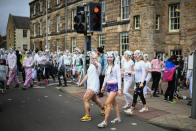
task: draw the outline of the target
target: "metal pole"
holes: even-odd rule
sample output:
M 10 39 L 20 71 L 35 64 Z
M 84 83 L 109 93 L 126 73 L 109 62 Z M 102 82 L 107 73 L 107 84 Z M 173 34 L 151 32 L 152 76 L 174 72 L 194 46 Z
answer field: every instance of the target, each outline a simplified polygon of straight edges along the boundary
M 48 50 L 48 0 L 46 0 L 46 44 Z
M 86 28 L 85 26 L 84 40 L 84 64 L 83 62 L 84 66 L 83 64 L 84 70 L 84 77 L 87 73 L 87 68 L 86 63 L 87 49 L 87 11 L 84 11 L 85 15 L 85 24 Z M 84 86 L 86 88 L 87 88 L 87 84 L 85 81 Z
M 65 51 L 67 48 L 67 36 L 68 30 L 67 32 L 68 28 L 68 13 L 67 0 L 65 0 Z
M 196 54 L 194 54 L 193 64 L 194 62 L 193 67 L 193 78 L 192 93 L 192 106 L 191 117 L 192 119 L 196 119 Z

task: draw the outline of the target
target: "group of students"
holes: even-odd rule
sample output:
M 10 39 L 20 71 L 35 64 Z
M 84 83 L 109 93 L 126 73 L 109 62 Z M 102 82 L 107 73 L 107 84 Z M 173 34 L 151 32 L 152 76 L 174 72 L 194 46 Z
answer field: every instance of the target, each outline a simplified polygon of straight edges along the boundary
M 73 77 L 77 79 L 76 76 L 78 76 L 78 80 L 80 74 L 82 70 L 83 62 L 82 54 L 81 54 L 79 49 L 76 49 L 74 53 L 71 54 L 69 51 L 54 53 L 50 53 L 48 50 L 44 51 L 40 51 L 36 50 L 35 52 L 24 50 L 20 53 L 19 53 L 12 48 L 11 47 L 8 51 L 2 50 L 0 52 L 0 64 L 3 65 L 8 66 L 9 73 L 7 82 L 6 84 L 4 80 L 4 85 L 6 85 L 7 90 L 13 82 L 15 83 L 15 87 L 17 88 L 19 87 L 18 72 L 22 72 L 22 76 L 24 85 L 23 84 L 22 89 L 27 90 L 29 84 L 33 88 L 34 82 L 37 78 L 37 83 L 36 81 L 37 86 L 41 86 L 41 80 L 45 80 L 45 85 L 48 85 L 49 81 L 49 79 L 50 75 L 53 79 L 55 82 L 56 77 L 58 77 L 59 85 L 60 86 L 62 86 L 61 77 L 62 76 L 63 76 L 64 84 L 63 86 L 67 86 L 67 77 L 73 78 L 71 77 L 73 73 Z

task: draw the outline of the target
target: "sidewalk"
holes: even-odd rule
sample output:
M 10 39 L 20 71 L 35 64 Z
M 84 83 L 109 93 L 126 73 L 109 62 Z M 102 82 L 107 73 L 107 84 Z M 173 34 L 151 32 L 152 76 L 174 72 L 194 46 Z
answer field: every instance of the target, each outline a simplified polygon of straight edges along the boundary
M 139 113 L 138 110 L 142 107 L 142 103 L 138 103 L 136 107 L 136 111 L 133 114 L 144 120 L 150 123 L 158 126 L 165 127 L 171 130 L 185 130 L 196 131 L 196 120 L 194 119 L 189 118 L 189 117 L 191 113 L 191 106 L 187 106 L 188 100 L 177 100 L 179 101 L 175 104 L 173 104 L 166 102 L 163 101 L 163 96 L 156 98 L 148 96 L 147 99 L 147 103 L 149 107 L 149 111 L 144 113 Z M 72 85 L 73 86 L 63 87 L 65 88 L 57 87 L 58 90 L 69 93 L 73 95 L 82 99 L 83 96 L 86 89 Z M 121 111 L 123 110 L 122 107 L 125 103 L 124 100 L 124 96 L 118 96 L 117 100 Z M 180 91 L 182 94 L 188 96 L 189 92 L 188 94 L 189 90 L 187 89 L 182 89 L 182 91 Z M 100 101 L 105 102 L 106 96 L 100 99 L 102 100 Z M 164 84 L 166 84 L 167 83 L 163 83 L 164 87 L 166 87 Z M 131 92 L 133 92 L 133 91 L 131 88 Z

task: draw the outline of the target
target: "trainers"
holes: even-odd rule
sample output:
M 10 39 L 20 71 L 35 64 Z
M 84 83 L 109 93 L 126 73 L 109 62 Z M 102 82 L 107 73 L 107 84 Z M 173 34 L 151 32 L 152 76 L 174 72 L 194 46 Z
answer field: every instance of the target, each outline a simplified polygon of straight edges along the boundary
M 122 122 L 121 121 L 121 119 L 120 118 L 116 118 L 110 122 L 113 124 L 118 123 Z
M 80 119 L 82 120 L 80 121 L 90 121 L 91 119 L 91 117 L 86 115 Z
M 127 115 L 132 115 L 133 113 L 134 112 L 130 109 L 128 109 L 124 111 Z
M 104 106 L 102 110 L 101 108 L 101 114 L 104 115 L 105 115 L 106 106 Z
M 178 102 L 174 99 L 172 100 L 167 101 L 170 103 L 176 104 Z
M 103 121 L 97 125 L 99 128 L 105 128 L 107 125 L 108 124 L 104 121 Z
M 126 109 L 130 107 L 128 103 L 127 105 L 125 105 L 121 108 Z
M 147 112 L 148 110 L 148 108 L 142 108 L 142 109 L 138 111 L 140 112 Z

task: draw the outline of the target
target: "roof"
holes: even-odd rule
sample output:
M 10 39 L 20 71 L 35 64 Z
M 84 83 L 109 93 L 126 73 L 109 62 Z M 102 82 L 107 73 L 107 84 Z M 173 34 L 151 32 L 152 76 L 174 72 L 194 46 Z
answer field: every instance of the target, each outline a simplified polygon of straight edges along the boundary
M 17 28 L 15 29 L 30 29 L 30 21 L 29 17 L 15 16 L 12 15 L 13 22 L 15 27 Z

